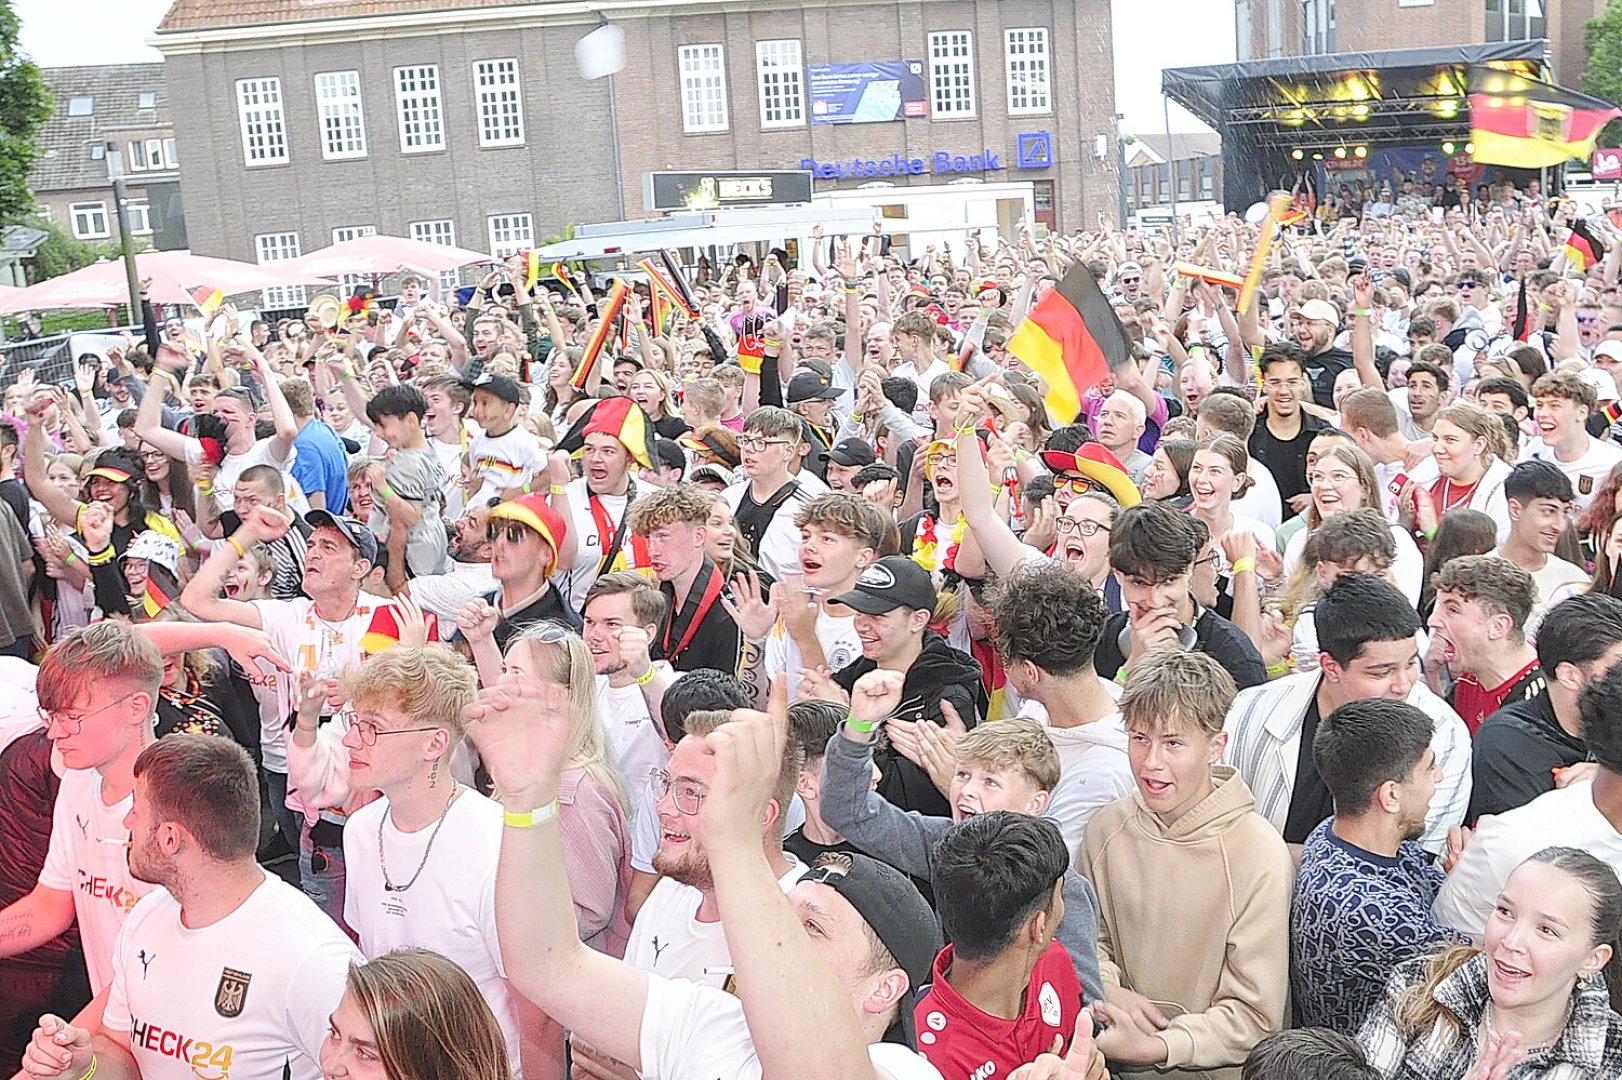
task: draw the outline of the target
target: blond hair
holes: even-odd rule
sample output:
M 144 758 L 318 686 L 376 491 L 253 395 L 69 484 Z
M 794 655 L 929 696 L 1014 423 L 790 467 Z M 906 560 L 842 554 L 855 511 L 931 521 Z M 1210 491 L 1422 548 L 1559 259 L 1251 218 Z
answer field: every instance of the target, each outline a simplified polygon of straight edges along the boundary
M 457 964 L 432 951 L 407 947 L 349 968 L 346 989 L 365 1015 L 387 1075 L 392 1080 L 512 1080 L 512 1067 L 501 1028 L 475 983 Z
M 957 744 L 957 760 L 959 764 L 970 764 L 997 771 L 1017 769 L 1042 791 L 1053 792 L 1060 778 L 1061 764 L 1051 738 L 1038 722 L 1024 717 L 1008 717 L 981 724 L 963 736 Z
M 570 733 L 566 749 L 566 762 L 581 767 L 608 791 L 626 813 L 630 812 L 629 798 L 612 759 L 612 754 L 596 707 L 596 675 L 591 653 L 580 636 L 571 631 L 557 637 L 557 624 L 542 622 L 528 626 L 511 640 L 508 651 L 525 644 L 532 649 L 541 678 L 568 691 L 570 703 Z
M 125 694 L 144 692 L 155 705 L 165 666 L 158 647 L 130 625 L 117 620 L 105 620 L 75 629 L 63 637 L 42 659 L 36 678 L 36 694 L 39 706 L 46 711 L 70 709 L 96 685 L 106 681 Z
M 476 700 L 478 680 L 474 669 L 461 655 L 438 643 L 420 646 L 397 644 L 374 656 L 361 665 L 348 669 L 340 678 L 342 690 L 353 708 L 371 710 L 379 707 L 398 710 L 414 723 L 444 728 L 451 734 L 453 745 L 464 737 L 463 713 Z
M 1178 646 L 1166 646 L 1148 652 L 1131 673 L 1119 703 L 1124 723 L 1128 730 L 1164 731 L 1177 724 L 1196 730 L 1209 737 L 1220 733 L 1237 692 L 1233 677 L 1214 659 L 1204 652 L 1186 650 Z
M 805 751 L 795 739 L 789 738 L 786 743 L 773 788 L 773 798 L 778 809 L 778 822 L 786 817 L 795 786 L 805 762 Z M 733 716 L 730 710 L 705 709 L 690 713 L 685 722 L 686 736 L 701 738 L 712 733 Z

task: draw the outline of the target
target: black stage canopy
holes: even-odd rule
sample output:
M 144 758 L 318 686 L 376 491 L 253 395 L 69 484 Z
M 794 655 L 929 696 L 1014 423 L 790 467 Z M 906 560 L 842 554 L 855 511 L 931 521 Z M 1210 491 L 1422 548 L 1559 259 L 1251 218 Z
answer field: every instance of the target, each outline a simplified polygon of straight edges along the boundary
M 1466 74 L 1470 65 L 1487 65 L 1546 81 L 1548 41 L 1539 40 L 1278 58 L 1230 64 L 1164 70 L 1162 92 L 1216 130 L 1223 140 L 1224 202 L 1230 209 L 1244 209 L 1301 166 L 1289 160 L 1289 150 L 1320 151 L 1340 147 L 1465 142 L 1470 134 Z

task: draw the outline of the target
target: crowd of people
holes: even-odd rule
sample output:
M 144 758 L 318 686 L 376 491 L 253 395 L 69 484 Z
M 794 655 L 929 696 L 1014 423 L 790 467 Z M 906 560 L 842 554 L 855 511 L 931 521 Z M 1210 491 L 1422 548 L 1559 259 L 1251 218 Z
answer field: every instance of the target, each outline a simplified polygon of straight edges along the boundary
M 894 1080 L 1099 1080 L 1108 1073 L 1241 1080 L 1563 1080 L 1622 1076 L 1622 400 L 1622 231 L 1506 181 L 1483 193 L 1493 209 L 1318 215 L 1282 231 L 1248 305 L 1220 278 L 1245 272 L 1260 233 L 1235 216 L 1185 235 L 982 236 L 908 255 L 880 230 L 697 270 L 671 294 L 594 295 L 585 275 L 536 283 L 520 256 L 457 296 L 407 274 L 390 305 L 361 290 L 328 326 L 319 310 L 269 324 L 225 306 L 194 325 L 148 306 L 145 338 L 80 360 L 72 387 L 17 378 L 0 425 L 0 981 L 0 1069 L 36 1077 L 674 1080 L 821 1074 Z M 1046 369 L 1022 361 L 1021 325 L 1069 273 L 1095 277 L 1131 345 L 1071 415 L 1052 415 Z

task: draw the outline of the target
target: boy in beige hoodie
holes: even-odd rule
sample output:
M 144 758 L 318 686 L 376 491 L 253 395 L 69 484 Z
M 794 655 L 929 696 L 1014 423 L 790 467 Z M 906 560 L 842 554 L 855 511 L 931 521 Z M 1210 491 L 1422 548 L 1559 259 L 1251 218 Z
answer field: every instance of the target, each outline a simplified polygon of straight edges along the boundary
M 1283 1025 L 1288 993 L 1288 932 L 1293 870 L 1291 858 L 1276 829 L 1254 811 L 1252 794 L 1232 768 L 1218 765 L 1224 745 L 1223 721 L 1237 691 L 1232 677 L 1208 655 L 1172 647 L 1149 651 L 1132 666 L 1121 705 L 1137 792 L 1100 810 L 1088 826 L 1081 863 L 1100 899 L 1099 955 L 1106 1000 L 1094 1006 L 1095 1017 L 1108 1026 L 1097 1041 L 1113 1068 L 1158 1068 L 1160 1076 L 1237 1080 L 1250 1048 Z

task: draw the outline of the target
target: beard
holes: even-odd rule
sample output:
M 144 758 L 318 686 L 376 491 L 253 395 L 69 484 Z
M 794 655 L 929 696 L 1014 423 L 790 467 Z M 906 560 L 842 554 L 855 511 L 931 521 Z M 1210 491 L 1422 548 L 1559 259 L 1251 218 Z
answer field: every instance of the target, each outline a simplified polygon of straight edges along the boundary
M 680 883 L 703 891 L 713 888 L 713 880 L 709 863 L 703 855 L 694 853 L 678 858 L 667 856 L 662 850 L 655 853 L 651 862 L 655 871 Z

